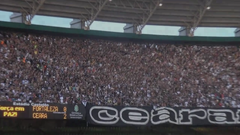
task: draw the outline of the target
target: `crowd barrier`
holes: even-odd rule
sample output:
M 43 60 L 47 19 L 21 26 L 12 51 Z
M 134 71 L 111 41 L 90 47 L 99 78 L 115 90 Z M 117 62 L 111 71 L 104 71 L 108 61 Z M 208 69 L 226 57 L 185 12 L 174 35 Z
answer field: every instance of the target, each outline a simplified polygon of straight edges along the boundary
M 42 103 L 28 103 L 6 102 L 0 102 L 0 118 L 9 118 L 32 119 L 39 119 L 66 120 L 70 119 L 81 120 L 86 120 L 90 124 L 98 125 L 115 126 L 126 126 L 130 125 L 143 126 L 150 126 L 162 124 L 187 125 L 195 125 L 199 126 L 204 125 L 236 125 L 240 124 L 240 109 L 234 108 L 193 108 L 165 107 L 153 108 L 153 106 L 136 107 L 124 106 L 100 106 L 91 104 L 87 104 L 85 107 L 83 104 L 64 104 Z

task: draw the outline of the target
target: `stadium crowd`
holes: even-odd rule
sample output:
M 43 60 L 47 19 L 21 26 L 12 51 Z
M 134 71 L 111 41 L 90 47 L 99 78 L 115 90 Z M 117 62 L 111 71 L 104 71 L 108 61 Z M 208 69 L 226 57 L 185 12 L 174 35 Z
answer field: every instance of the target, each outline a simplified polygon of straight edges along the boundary
M 124 42 L 98 39 L 74 38 L 53 36 L 6 32 L 0 32 L 0 97 L 0 101 L 21 102 L 56 103 L 85 103 L 89 102 L 101 105 L 110 105 L 141 106 L 148 105 L 178 107 L 240 107 L 240 51 L 238 47 L 234 46 L 209 46 L 187 45 L 177 45 L 158 43 L 150 43 Z

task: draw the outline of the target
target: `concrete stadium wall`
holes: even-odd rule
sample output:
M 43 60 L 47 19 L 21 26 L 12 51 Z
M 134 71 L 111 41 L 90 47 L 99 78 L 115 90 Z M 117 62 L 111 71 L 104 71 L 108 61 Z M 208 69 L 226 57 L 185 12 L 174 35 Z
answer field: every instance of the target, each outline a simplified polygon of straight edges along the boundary
M 151 35 L 147 35 L 143 34 L 139 35 L 130 33 L 125 33 L 107 32 L 91 30 L 88 31 L 80 29 L 65 28 L 55 27 L 46 26 L 34 25 L 28 25 L 19 23 L 7 22 L 1 22 L 0 20 L 0 30 L 6 29 L 8 30 L 12 29 L 24 31 L 36 31 L 45 33 L 45 32 L 49 33 L 68 34 L 69 34 L 82 37 L 83 36 L 91 37 L 93 36 L 109 38 L 121 38 L 139 40 L 157 41 L 176 42 L 201 42 L 220 43 L 240 43 L 240 37 L 197 37 L 177 36 L 171 36 Z

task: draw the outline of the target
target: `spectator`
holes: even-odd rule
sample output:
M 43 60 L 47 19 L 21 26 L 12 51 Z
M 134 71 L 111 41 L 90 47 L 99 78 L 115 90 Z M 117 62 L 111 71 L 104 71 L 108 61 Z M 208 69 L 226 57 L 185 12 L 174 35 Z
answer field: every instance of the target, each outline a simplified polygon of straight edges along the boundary
M 5 32 L 0 32 L 0 38 L 1 42 L 0 51 L 0 101 L 20 102 L 59 103 L 67 104 L 68 103 L 89 102 L 101 105 L 109 105 L 142 106 L 146 105 L 180 107 L 240 107 L 240 71 L 240 50 L 235 46 L 214 46 L 182 45 L 178 46 L 174 45 L 154 43 L 141 43 L 122 42 L 94 39 L 80 39 L 52 36 Z

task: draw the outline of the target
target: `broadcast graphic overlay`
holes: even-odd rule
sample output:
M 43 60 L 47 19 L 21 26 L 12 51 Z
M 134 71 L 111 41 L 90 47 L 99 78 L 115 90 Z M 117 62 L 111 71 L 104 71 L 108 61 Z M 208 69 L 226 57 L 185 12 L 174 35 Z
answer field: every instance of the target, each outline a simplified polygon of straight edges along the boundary
M 20 105 L 18 106 L 12 104 L 14 103 L 6 102 L 0 102 L 0 118 L 22 118 L 24 119 L 29 118 L 29 113 L 30 109 L 29 106 Z
M 81 104 L 46 104 L 26 103 L 20 103 L 12 102 L 14 103 L 8 102 L 0 102 L 0 118 L 10 118 L 31 119 L 54 119 L 59 120 L 64 119 L 85 119 L 85 107 Z

